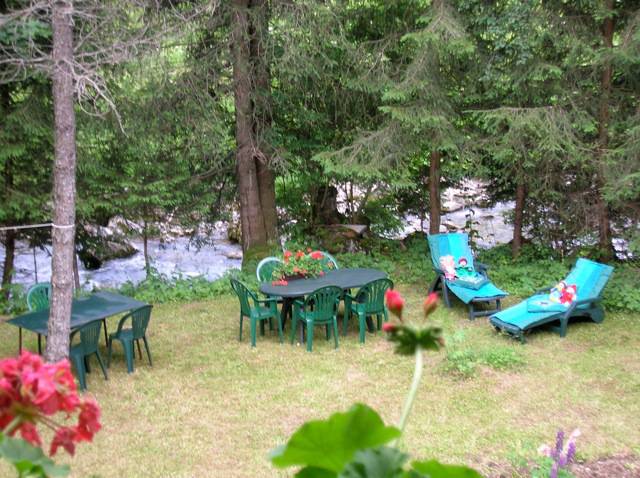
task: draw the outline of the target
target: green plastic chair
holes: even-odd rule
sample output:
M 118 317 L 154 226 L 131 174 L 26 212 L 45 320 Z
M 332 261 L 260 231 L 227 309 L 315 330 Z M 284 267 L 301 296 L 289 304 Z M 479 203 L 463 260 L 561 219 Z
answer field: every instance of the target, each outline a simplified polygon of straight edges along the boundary
M 51 292 L 51 285 L 49 282 L 37 283 L 29 289 L 27 295 L 27 306 L 30 311 L 35 311 L 48 308 L 50 304 Z
M 469 267 L 473 268 L 488 280 L 487 266 L 478 262 L 474 262 L 473 255 L 468 243 L 468 233 L 446 233 L 429 235 L 427 236 L 433 268 L 437 276 L 429 288 L 429 293 L 441 290 L 445 305 L 451 308 L 450 292 L 468 306 L 469 312 L 469 319 L 473 320 L 477 317 L 491 315 L 501 309 L 501 300 L 508 296 L 508 293 L 500 289 L 489 281 L 477 289 L 468 288 L 454 283 L 446 279 L 440 265 L 440 258 L 449 255 L 453 256 L 456 261 L 463 257 L 467 259 Z M 495 309 L 485 310 L 476 307 L 481 304 L 490 304 L 495 301 Z
M 134 347 L 134 342 L 136 343 L 140 359 L 142 359 L 142 354 L 139 340 L 142 338 L 150 366 L 152 366 L 152 361 L 149 344 L 146 335 L 146 331 L 150 320 L 152 305 L 147 305 L 134 310 L 120 319 L 116 332 L 109 335 L 108 350 L 108 364 L 110 367 L 113 341 L 116 340 L 120 341 L 124 350 L 128 373 L 132 373 L 134 369 L 133 363 L 135 354 Z M 131 328 L 124 328 L 125 323 L 130 319 L 131 321 Z
M 279 337 L 281 344 L 283 341 L 283 334 L 281 317 L 277 309 L 277 302 L 275 298 L 260 299 L 241 282 L 232 278 L 230 280 L 232 288 L 238 297 L 240 304 L 240 321 L 239 340 L 242 341 L 243 323 L 244 316 L 250 319 L 251 346 L 256 347 L 256 339 L 257 325 L 259 322 L 261 335 L 264 335 L 264 321 L 273 319 L 277 319 Z M 253 307 L 251 304 L 251 299 L 253 302 Z
M 322 253 L 323 257 L 321 260 L 323 264 L 323 270 L 326 272 L 330 270 L 339 269 L 339 266 L 337 261 L 332 255 L 327 252 L 323 251 L 318 251 Z
M 335 348 L 338 348 L 338 338 L 337 317 L 338 305 L 343 295 L 343 290 L 335 286 L 328 286 L 319 289 L 310 294 L 304 301 L 298 299 L 294 301 L 293 306 L 294 310 L 293 315 L 291 337 L 291 344 L 294 340 L 299 320 L 302 326 L 306 326 L 307 334 L 307 351 L 311 352 L 313 344 L 313 334 L 314 326 L 319 325 L 325 325 L 327 341 L 333 332 Z
M 352 314 L 358 315 L 359 331 L 359 339 L 361 343 L 365 342 L 366 317 L 371 317 L 375 315 L 377 319 L 377 329 L 381 330 L 382 320 L 383 316 L 385 322 L 388 321 L 388 312 L 385 303 L 385 294 L 387 290 L 393 288 L 393 282 L 389 279 L 384 278 L 369 282 L 360 288 L 355 296 L 346 293 L 345 300 L 349 301 L 349 308 Z M 345 314 L 343 325 L 343 335 L 347 335 L 348 318 Z
M 549 304 L 548 309 L 538 307 L 541 301 L 547 301 L 551 287 L 539 290 L 530 298 L 491 316 L 489 320 L 496 330 L 505 332 L 524 343 L 524 333 L 534 328 L 547 324 L 559 324 L 551 327 L 562 337 L 566 336 L 568 324 L 571 318 L 578 317 L 588 317 L 596 323 L 601 323 L 604 319 L 604 311 L 601 305 L 603 291 L 613 272 L 613 267 L 580 257 L 564 281 L 577 286 L 577 300 L 567 307 L 559 304 Z
M 256 269 L 256 275 L 259 282 L 268 282 L 272 281 L 273 277 L 273 272 L 283 261 L 276 257 L 266 257 L 260 261 Z
M 50 306 L 51 292 L 51 283 L 47 282 L 38 283 L 29 288 L 27 295 L 27 306 L 30 311 L 35 311 L 45 309 Z M 37 334 L 38 346 L 38 353 L 42 354 L 42 338 L 41 334 Z
M 81 390 L 86 390 L 86 373 L 90 373 L 90 368 L 88 359 L 91 355 L 95 354 L 106 380 L 108 380 L 108 375 L 103 361 L 98 348 L 98 344 L 101 332 L 101 321 L 94 321 L 85 325 L 73 332 L 70 340 L 73 342 L 73 338 L 78 332 L 80 335 L 80 343 L 71 346 L 69 356 L 75 367 Z

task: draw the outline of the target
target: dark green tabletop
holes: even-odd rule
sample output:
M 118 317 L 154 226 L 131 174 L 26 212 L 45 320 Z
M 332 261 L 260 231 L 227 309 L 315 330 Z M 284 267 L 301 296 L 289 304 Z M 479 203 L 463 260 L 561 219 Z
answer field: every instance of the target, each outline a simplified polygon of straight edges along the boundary
M 109 292 L 99 292 L 86 297 L 79 298 L 73 300 L 71 320 L 71 330 L 76 329 L 85 324 L 111 316 L 126 312 L 147 305 L 146 303 L 121 295 Z M 7 321 L 10 324 L 46 336 L 48 331 L 47 325 L 49 316 L 49 308 L 40 310 L 24 314 Z
M 362 286 L 371 281 L 387 277 L 387 274 L 382 271 L 375 269 L 355 268 L 353 269 L 340 269 L 329 271 L 323 276 L 310 279 L 296 279 L 288 281 L 288 285 L 284 286 L 279 286 L 273 285 L 269 282 L 262 283 L 259 290 L 266 295 L 288 298 L 303 297 L 322 287 L 329 286 L 337 286 L 343 289 L 357 288 Z

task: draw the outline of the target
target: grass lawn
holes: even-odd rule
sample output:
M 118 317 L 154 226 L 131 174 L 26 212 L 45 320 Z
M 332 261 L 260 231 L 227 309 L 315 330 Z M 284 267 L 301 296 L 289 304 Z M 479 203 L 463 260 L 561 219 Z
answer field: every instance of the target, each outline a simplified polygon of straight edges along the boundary
M 253 477 L 287 476 L 271 466 L 266 454 L 282 442 L 305 421 L 347 409 L 354 402 L 364 402 L 378 410 L 387 423 L 396 423 L 413 371 L 412 359 L 395 355 L 382 334 L 368 335 L 366 345 L 359 345 L 354 324 L 336 352 L 319 329 L 313 353 L 307 353 L 303 346 L 279 345 L 276 333 L 260 337 L 254 350 L 248 343 L 248 324 L 243 342 L 238 343 L 238 305 L 234 296 L 224 296 L 213 301 L 155 306 L 149 332 L 154 366 L 136 360 L 136 373 L 128 375 L 119 344 L 106 382 L 96 366 L 88 377 L 89 390 L 102 406 L 104 427 L 92 444 L 80 444 L 75 458 L 58 455 L 72 465 L 72 476 Z M 557 429 L 583 431 L 577 443 L 579 458 L 590 459 L 617 454 L 640 454 L 640 315 L 607 312 L 603 325 L 588 322 L 572 324 L 565 340 L 550 331 L 533 333 L 525 346 L 494 333 L 485 319 L 468 322 L 465 308 L 450 309 L 440 308 L 430 320 L 443 326 L 453 348 L 481 354 L 492 351 L 510 358 L 510 350 L 525 363 L 502 369 L 479 365 L 471 378 L 461 378 L 444 368 L 446 353 L 427 355 L 425 376 L 403 441 L 414 457 L 470 464 L 491 477 L 507 470 L 511 474 L 520 457 L 533 457 L 539 444 L 553 442 Z M 421 320 L 421 290 L 400 286 L 407 300 L 407 319 Z M 0 327 L 0 357 L 16 353 L 17 329 L 6 325 Z M 36 351 L 34 339 L 27 333 L 27 346 Z M 109 324 L 113 331 L 118 320 L 112 317 Z M 1 476 L 12 476 L 1 468 Z

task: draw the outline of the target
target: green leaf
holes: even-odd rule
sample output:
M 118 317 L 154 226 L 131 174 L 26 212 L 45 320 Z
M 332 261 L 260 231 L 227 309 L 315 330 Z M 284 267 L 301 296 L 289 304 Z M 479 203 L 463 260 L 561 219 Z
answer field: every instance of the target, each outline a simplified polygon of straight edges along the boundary
M 352 462 L 348 464 L 339 476 L 341 478 L 393 478 L 402 476 L 403 472 L 402 467 L 409 457 L 397 449 L 384 446 L 380 447 L 363 450 L 357 452 Z
M 338 477 L 337 473 L 322 468 L 314 467 L 306 467 L 296 473 L 295 478 L 336 478 Z
M 10 463 L 14 465 L 20 476 L 27 476 L 36 478 L 59 477 L 66 477 L 70 471 L 68 465 L 57 465 L 49 458 L 45 456 L 41 448 L 34 446 L 22 439 L 9 437 L 6 437 L 0 434 L 0 456 Z
M 400 325 L 390 331 L 388 336 L 388 340 L 396 344 L 395 352 L 401 355 L 413 355 L 418 347 L 424 350 L 431 350 L 438 351 L 443 344 L 442 333 L 442 329 L 435 327 L 430 327 L 423 329 L 416 329 L 411 326 Z
M 413 469 L 425 475 L 425 478 L 483 478 L 479 473 L 472 469 L 464 466 L 454 465 L 446 465 L 434 460 L 423 462 L 413 462 L 412 465 Z
M 271 454 L 271 459 L 274 465 L 281 467 L 298 465 L 318 467 L 338 473 L 351 461 L 358 450 L 383 445 L 400 436 L 400 432 L 397 428 L 385 426 L 381 418 L 374 410 L 363 404 L 355 404 L 347 413 L 335 413 L 326 420 L 311 421 L 306 423 L 294 433 L 286 445 L 275 449 Z

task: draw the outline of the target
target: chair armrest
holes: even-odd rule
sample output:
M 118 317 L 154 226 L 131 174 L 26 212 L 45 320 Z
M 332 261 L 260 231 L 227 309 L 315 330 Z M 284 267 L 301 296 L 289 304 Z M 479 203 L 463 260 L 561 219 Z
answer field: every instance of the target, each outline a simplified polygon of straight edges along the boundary
M 277 298 L 275 297 L 268 297 L 264 299 L 254 299 L 254 300 L 257 304 L 266 303 L 264 304 L 275 302 L 277 303 Z
M 596 297 L 594 298 L 590 298 L 577 300 L 571 304 L 567 311 L 565 313 L 563 318 L 568 319 L 575 310 L 578 307 L 582 305 L 596 303 L 600 302 L 603 299 L 600 297 Z
M 551 291 L 555 286 L 550 286 L 540 289 L 536 290 L 534 293 L 534 295 L 542 294 L 543 293 L 547 293 Z
M 120 319 L 117 327 L 116 334 L 117 335 L 119 335 L 122 329 L 124 324 L 128 319 L 132 317 L 131 313 L 128 313 Z

